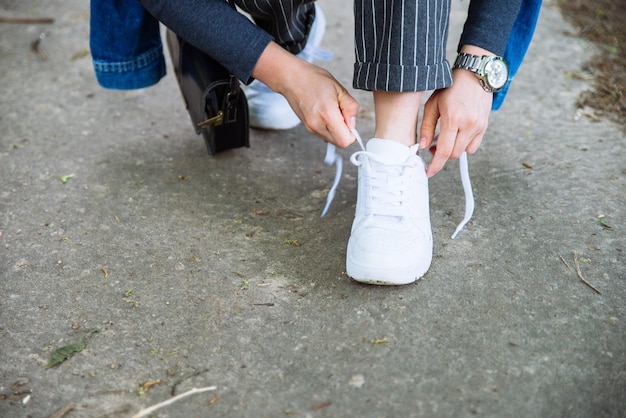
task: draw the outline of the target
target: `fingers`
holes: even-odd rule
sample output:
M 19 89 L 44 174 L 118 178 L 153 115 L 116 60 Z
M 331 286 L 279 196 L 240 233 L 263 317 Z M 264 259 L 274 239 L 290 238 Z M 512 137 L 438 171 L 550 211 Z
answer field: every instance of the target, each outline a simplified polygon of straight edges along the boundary
M 444 166 L 449 159 L 457 159 L 465 152 L 472 154 L 476 152 L 480 146 L 485 132 L 484 130 L 480 132 L 468 134 L 468 129 L 462 130 L 455 126 L 447 126 L 442 128 L 438 138 L 437 148 L 432 160 L 427 169 L 427 176 L 431 177 L 438 173 Z
M 339 106 L 343 119 L 343 126 L 338 123 L 332 125 L 340 131 L 335 134 L 334 129 L 328 129 L 333 133 L 333 137 L 337 140 L 333 143 L 341 148 L 345 148 L 357 140 L 352 133 L 351 130 L 356 128 L 356 118 L 360 105 L 347 91 L 344 90 L 339 96 Z M 345 130 L 347 127 L 347 133 Z
M 465 151 L 469 154 L 473 154 L 477 152 L 482 142 L 482 140 L 486 131 L 484 131 L 480 134 L 475 136 L 470 142 L 467 147 Z
M 455 127 L 442 127 L 437 144 L 437 148 L 433 158 L 426 171 L 427 177 L 431 177 L 438 173 L 443 168 L 445 164 L 452 155 L 458 131 Z
M 419 148 L 421 149 L 425 149 L 429 148 L 434 140 L 438 121 L 441 115 L 435 101 L 432 99 L 437 93 L 436 91 L 425 104 L 424 109 L 420 131 Z
M 335 145 L 340 148 L 345 148 L 352 144 L 356 139 L 352 133 L 350 129 L 343 119 L 339 119 L 333 121 L 327 125 L 327 141 Z
M 301 103 L 297 112 L 301 115 L 301 119 L 308 131 L 324 140 L 341 148 L 351 145 L 356 139 L 351 131 L 356 125 L 356 118 L 359 107 L 358 102 L 337 82 L 331 78 L 324 78 L 317 86 L 316 95 L 311 96 L 315 98 L 312 103 Z
M 356 117 L 360 106 L 358 102 L 348 93 L 344 90 L 342 94 L 339 95 L 339 107 L 343 116 L 345 124 L 347 125 L 350 130 L 356 128 Z
M 319 112 L 319 118 L 314 119 L 311 123 L 305 123 L 305 127 L 312 133 L 320 137 L 325 141 L 333 144 L 340 148 L 346 148 L 357 140 L 351 132 L 352 127 L 356 125 L 356 116 L 342 114 L 338 107 L 325 112 Z
M 427 170 L 427 175 L 431 177 L 440 171 L 448 160 L 459 158 L 463 152 L 474 153 L 478 150 L 487 129 L 488 121 L 491 108 L 491 94 L 484 91 L 480 85 L 476 83 L 475 76 L 470 73 L 460 73 L 456 76 L 452 87 L 435 91 L 425 104 L 423 120 L 420 130 L 420 149 L 428 148 L 432 143 L 434 139 L 437 122 L 439 122 L 440 128 L 436 152 Z

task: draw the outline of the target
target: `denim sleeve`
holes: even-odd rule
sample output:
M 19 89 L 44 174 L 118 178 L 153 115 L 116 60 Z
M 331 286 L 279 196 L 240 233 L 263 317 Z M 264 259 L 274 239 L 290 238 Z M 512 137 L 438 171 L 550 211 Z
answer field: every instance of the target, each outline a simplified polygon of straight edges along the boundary
M 237 77 L 246 83 L 251 81 L 251 74 L 260 56 L 272 38 L 269 34 L 255 25 L 251 21 L 231 7 L 225 0 L 139 0 L 149 13 L 182 38 L 215 59 Z
M 522 4 L 508 39 L 504 56 L 509 65 L 509 75 L 508 80 L 505 86 L 501 91 L 494 93 L 492 105 L 492 110 L 498 110 L 502 105 L 507 95 L 511 82 L 515 76 L 524 58 L 533 36 L 542 4 L 542 0 L 522 0 Z
M 509 35 L 520 10 L 522 0 L 471 0 L 468 12 L 468 17 L 465 23 L 462 35 L 459 43 L 458 50 L 464 45 L 471 45 L 480 47 L 492 52 L 497 55 L 502 56 L 504 53 Z

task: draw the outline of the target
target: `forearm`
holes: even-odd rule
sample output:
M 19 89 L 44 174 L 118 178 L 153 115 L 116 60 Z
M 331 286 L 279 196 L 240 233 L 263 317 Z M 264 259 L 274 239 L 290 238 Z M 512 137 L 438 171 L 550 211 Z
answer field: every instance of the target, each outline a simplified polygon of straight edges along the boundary
M 458 51 L 463 52 L 472 53 L 476 55 L 503 55 L 509 35 L 519 12 L 522 0 L 471 0 L 468 11 L 468 15 L 458 47 Z M 488 54 L 479 54 L 470 50 L 463 50 L 463 47 L 468 45 L 479 48 L 489 52 Z
M 271 36 L 251 22 L 245 17 L 232 8 L 228 3 L 222 0 L 139 0 L 148 12 L 181 37 L 216 60 L 244 82 L 250 81 L 252 72 L 259 58 L 271 40 Z
M 299 73 L 293 68 L 298 66 L 300 60 L 295 56 L 286 51 L 274 42 L 270 42 L 260 56 L 252 72 L 252 77 L 261 81 L 274 91 L 284 93 L 282 90 L 286 88 L 285 83 L 291 79 L 295 79 L 290 75 Z
M 287 96 L 293 95 L 295 96 L 299 95 L 305 80 L 312 75 L 320 72 L 327 73 L 326 71 L 292 54 L 274 42 L 270 42 L 265 49 L 259 58 L 252 72 L 252 77 L 259 80 L 268 86 L 272 90 Z M 294 74 L 298 75 L 296 78 Z

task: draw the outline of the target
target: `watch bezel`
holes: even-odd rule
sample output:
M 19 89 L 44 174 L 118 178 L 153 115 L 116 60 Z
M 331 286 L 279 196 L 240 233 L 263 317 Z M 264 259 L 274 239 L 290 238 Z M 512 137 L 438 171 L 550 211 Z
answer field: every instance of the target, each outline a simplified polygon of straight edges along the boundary
M 503 57 L 497 56 L 483 56 L 483 58 L 479 72 L 477 72 L 481 81 L 481 83 L 486 90 L 490 92 L 496 92 L 502 90 L 506 84 L 508 80 L 508 66 L 506 62 Z M 492 84 L 490 79 L 490 75 L 486 69 L 489 64 L 493 64 L 495 61 L 502 63 L 506 72 L 506 76 L 501 86 L 497 86 Z
M 482 88 L 486 91 L 492 93 L 502 90 L 507 84 L 509 76 L 509 70 L 507 62 L 503 57 L 492 55 L 485 55 L 481 56 L 463 52 L 460 52 L 457 57 L 452 68 L 457 68 L 467 70 L 473 72 L 477 77 Z M 503 85 L 499 87 L 493 86 L 489 81 L 488 75 L 486 74 L 485 69 L 487 65 L 495 60 L 503 62 L 506 73 L 506 77 Z

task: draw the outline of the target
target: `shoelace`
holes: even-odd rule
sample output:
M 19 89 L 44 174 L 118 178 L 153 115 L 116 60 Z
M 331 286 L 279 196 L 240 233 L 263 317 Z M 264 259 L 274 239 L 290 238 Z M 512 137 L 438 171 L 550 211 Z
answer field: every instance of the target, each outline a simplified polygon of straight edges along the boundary
M 367 151 L 362 150 L 351 154 L 350 161 L 357 167 L 363 163 L 359 157 L 363 155 L 368 157 L 369 164 L 374 165 L 375 169 L 368 172 L 367 184 L 371 187 L 370 192 L 370 197 L 366 203 L 369 214 L 396 217 L 402 217 L 406 215 L 410 206 L 407 205 L 406 182 L 411 180 L 401 175 L 406 168 L 414 167 L 417 163 L 416 159 L 410 159 L 398 165 L 389 165 L 377 155 Z M 411 150 L 417 153 L 417 145 L 414 145 Z
M 464 218 L 453 233 L 450 239 L 455 239 L 471 219 L 475 205 L 469 172 L 467 155 L 464 151 L 459 160 L 460 174 L 465 197 L 465 213 Z M 336 165 L 336 174 L 332 185 L 327 197 L 326 203 L 321 215 L 324 218 L 335 196 L 337 188 L 341 178 L 342 173 L 343 161 L 342 157 L 336 153 L 336 147 L 328 142 L 324 163 L 331 166 L 334 164 Z M 354 159 L 359 153 L 366 152 L 364 144 L 357 130 L 352 128 L 352 132 L 361 148 L 361 151 L 358 151 L 351 156 L 351 162 L 355 163 Z
M 471 219 L 475 205 L 469 172 L 467 153 L 463 152 L 459 159 L 460 175 L 465 197 L 465 213 L 464 218 L 458 226 L 453 234 L 452 233 L 451 239 L 455 239 L 458 234 L 462 231 L 465 226 Z

